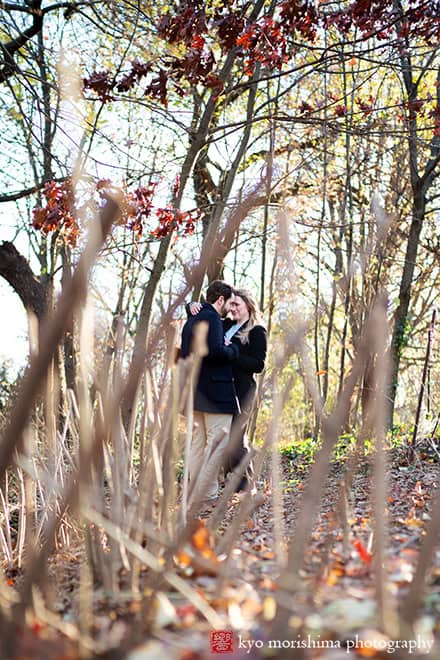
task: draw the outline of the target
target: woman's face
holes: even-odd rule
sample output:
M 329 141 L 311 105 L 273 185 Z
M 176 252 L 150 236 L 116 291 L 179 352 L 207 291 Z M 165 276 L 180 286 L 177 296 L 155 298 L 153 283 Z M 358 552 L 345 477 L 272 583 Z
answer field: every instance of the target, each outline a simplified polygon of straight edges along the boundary
M 231 315 L 234 320 L 239 322 L 243 320 L 243 322 L 249 318 L 249 313 L 245 302 L 240 296 L 234 295 L 231 304 Z

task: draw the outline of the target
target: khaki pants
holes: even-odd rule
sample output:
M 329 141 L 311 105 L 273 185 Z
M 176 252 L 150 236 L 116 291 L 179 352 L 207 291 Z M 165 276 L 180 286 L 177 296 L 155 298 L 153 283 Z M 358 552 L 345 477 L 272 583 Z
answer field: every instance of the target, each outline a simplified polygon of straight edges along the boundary
M 194 486 L 197 490 L 196 497 L 205 498 L 210 498 L 218 496 L 218 476 L 226 446 L 228 445 L 233 414 L 216 414 L 201 412 L 195 410 L 193 415 L 193 430 L 189 466 L 189 475 L 192 483 L 191 490 Z

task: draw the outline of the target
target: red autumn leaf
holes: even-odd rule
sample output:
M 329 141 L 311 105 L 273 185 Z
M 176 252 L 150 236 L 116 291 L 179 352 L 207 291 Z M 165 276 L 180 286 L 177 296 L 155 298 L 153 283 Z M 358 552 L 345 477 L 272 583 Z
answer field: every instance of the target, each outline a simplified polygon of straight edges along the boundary
M 342 104 L 338 104 L 340 105 L 335 106 L 334 111 L 335 115 L 339 117 L 343 117 L 346 116 L 348 111 L 346 106 Z
M 115 85 L 115 81 L 110 71 L 106 70 L 107 71 L 95 72 L 88 78 L 83 79 L 84 88 L 93 90 L 103 102 L 106 102 L 112 100 L 111 92 Z
M 41 230 L 44 224 L 46 217 L 46 210 L 41 207 L 37 207 L 33 209 L 32 216 L 32 226 L 37 230 Z
M 202 50 L 204 47 L 205 43 L 205 39 L 200 35 L 195 35 L 192 40 L 191 45 L 191 47 L 197 50 Z
M 39 621 L 35 619 L 32 623 L 30 627 L 34 634 L 38 637 L 44 627 L 42 623 Z
M 366 117 L 367 116 L 373 113 L 373 104 L 374 100 L 370 95 L 369 99 L 369 103 L 360 98 L 356 99 L 356 103 L 358 104 L 360 109 Z
M 416 98 L 406 103 L 406 107 L 407 107 L 410 113 L 410 116 L 414 116 L 415 114 L 420 113 L 422 109 L 425 102 L 424 99 Z
M 197 610 L 193 604 L 185 604 L 187 605 L 177 606 L 176 609 L 176 613 L 179 619 L 182 620 L 186 619 L 188 616 L 192 616 L 196 614 Z
M 157 76 L 150 83 L 145 90 L 145 94 L 157 99 L 166 107 L 168 106 L 167 93 L 168 73 L 164 69 L 160 68 Z
M 236 41 L 236 45 L 239 46 L 243 47 L 244 49 L 248 49 L 252 46 L 255 36 L 254 30 L 252 29 L 251 29 L 246 32 L 238 37 L 237 37 Z
M 62 182 L 46 182 L 43 192 L 46 202 L 45 206 L 34 208 L 32 216 L 32 226 L 44 234 L 56 231 L 60 232 L 62 238 L 70 245 L 75 246 L 78 238 L 79 228 L 76 217 L 75 203 L 72 186 L 70 180 Z
M 298 109 L 301 114 L 309 113 L 313 111 L 313 107 L 309 104 L 307 102 L 303 101 L 299 107 Z
M 357 540 L 353 542 L 353 546 L 357 551 L 362 560 L 363 561 L 367 564 L 370 564 L 372 560 L 372 555 L 365 547 L 360 539 L 357 539 Z
M 129 90 L 151 71 L 152 65 L 150 62 L 142 63 L 137 60 L 133 60 L 131 70 L 119 82 L 116 89 L 120 92 L 125 92 Z
M 204 83 L 207 88 L 216 89 L 217 91 L 216 97 L 217 96 L 223 91 L 224 85 L 224 84 L 220 77 L 214 74 L 210 73 L 205 77 Z

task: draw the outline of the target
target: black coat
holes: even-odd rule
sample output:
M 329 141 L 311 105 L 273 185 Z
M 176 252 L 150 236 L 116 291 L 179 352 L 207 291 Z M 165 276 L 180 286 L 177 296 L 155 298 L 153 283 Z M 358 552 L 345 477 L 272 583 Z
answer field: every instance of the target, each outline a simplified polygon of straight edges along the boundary
M 248 407 L 251 403 L 255 394 L 256 384 L 253 374 L 260 373 L 264 370 L 267 348 L 267 334 L 265 328 L 260 325 L 256 325 L 249 331 L 249 342 L 242 343 L 237 333 L 232 338 L 232 344 L 238 348 L 239 354 L 232 364 L 232 368 L 235 386 L 240 405 L 243 410 Z M 236 322 L 226 317 L 223 321 L 223 328 L 225 333 Z M 246 327 L 245 323 L 242 328 Z
M 202 412 L 222 414 L 236 414 L 240 410 L 234 385 L 231 362 L 238 357 L 239 349 L 235 344 L 225 346 L 223 325 L 220 316 L 212 305 L 204 303 L 200 312 L 196 315 L 189 318 L 185 324 L 182 333 L 181 357 L 185 358 L 190 354 L 194 325 L 202 321 L 207 321 L 209 326 L 207 338 L 208 354 L 202 361 L 194 398 L 194 409 Z

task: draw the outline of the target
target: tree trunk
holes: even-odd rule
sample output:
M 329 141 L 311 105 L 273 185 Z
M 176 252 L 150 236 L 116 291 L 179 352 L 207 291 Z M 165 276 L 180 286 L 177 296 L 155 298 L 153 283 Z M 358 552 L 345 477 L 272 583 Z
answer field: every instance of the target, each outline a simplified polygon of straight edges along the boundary
M 409 320 L 408 315 L 413 281 L 419 243 L 425 212 L 425 199 L 421 196 L 414 200 L 413 211 L 413 218 L 410 228 L 402 276 L 399 293 L 399 304 L 394 317 L 393 333 L 391 346 L 392 368 L 389 419 L 389 425 L 392 426 L 394 413 L 395 399 L 397 390 L 400 361 L 409 331 Z
M 20 254 L 12 243 L 5 241 L 0 247 L 0 274 L 11 286 L 20 298 L 27 311 L 33 313 L 40 322 L 46 313 L 47 303 L 46 289 L 38 280 L 35 276 L 26 259 Z
M 412 287 L 419 243 L 422 228 L 425 215 L 428 190 L 438 173 L 437 169 L 440 161 L 440 138 L 435 132 L 429 144 L 430 156 L 421 175 L 419 173 L 420 162 L 419 155 L 419 136 L 417 132 L 417 114 L 411 110 L 411 103 L 417 99 L 418 87 L 426 68 L 417 72 L 417 78 L 415 83 L 413 77 L 413 68 L 407 38 L 403 37 L 399 40 L 402 47 L 400 59 L 401 73 L 407 96 L 408 110 L 408 140 L 410 175 L 411 185 L 413 198 L 412 203 L 412 216 L 399 294 L 399 304 L 394 317 L 393 333 L 391 346 L 392 372 L 390 392 L 388 424 L 390 428 L 393 423 L 395 400 L 397 390 L 400 361 L 408 333 L 408 313 L 410 304 Z M 404 15 L 401 0 L 394 0 L 394 5 L 401 17 L 396 27 L 400 28 Z M 437 106 L 440 102 L 440 68 L 437 73 L 437 89 L 436 96 Z M 429 59 L 425 67 L 431 64 Z
M 202 265 L 205 260 L 206 268 L 201 269 L 199 276 L 195 283 L 193 295 L 194 300 L 199 300 L 205 274 L 208 268 L 208 264 L 215 259 L 215 246 L 218 242 L 218 234 L 224 211 L 232 190 L 239 167 L 246 152 L 251 133 L 252 121 L 255 105 L 258 83 L 260 76 L 261 66 L 257 64 L 252 80 L 254 84 L 249 89 L 247 104 L 247 119 L 244 131 L 233 162 L 218 190 L 217 197 L 213 205 L 213 209 L 209 225 L 204 237 L 200 262 Z M 218 268 L 221 269 L 221 263 Z
M 130 380 L 127 386 L 121 408 L 123 422 L 126 429 L 132 414 L 135 398 L 139 380 L 144 369 L 146 357 L 146 346 L 154 298 L 161 277 L 165 269 L 167 257 L 172 240 L 172 233 L 161 240 L 157 256 L 154 262 L 148 284 L 145 289 L 136 331 L 135 343 L 130 366 Z M 174 194 L 172 202 L 174 208 L 180 208 L 184 190 L 194 166 L 201 151 L 205 146 L 212 125 L 215 121 L 217 106 L 216 93 L 212 92 L 201 117 L 195 116 L 192 128 L 192 139 L 181 170 L 179 190 Z M 222 81 L 226 82 L 231 74 L 238 51 L 234 49 L 228 53 L 219 76 Z M 259 13 L 264 0 L 259 0 L 253 11 Z

